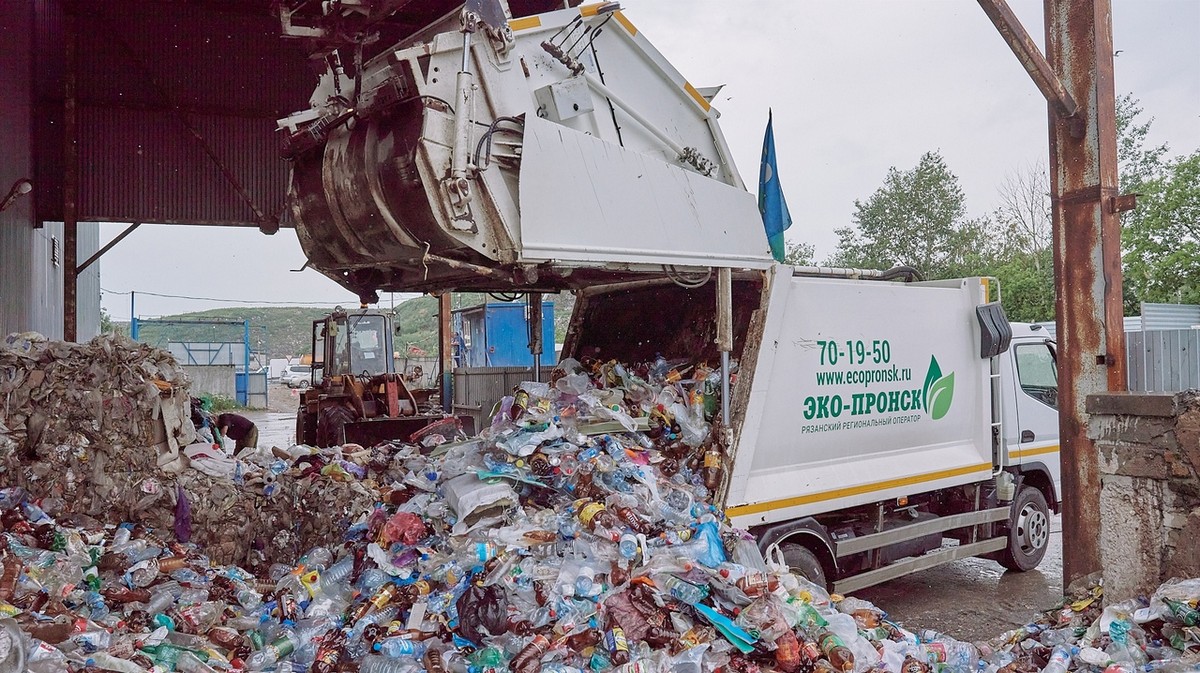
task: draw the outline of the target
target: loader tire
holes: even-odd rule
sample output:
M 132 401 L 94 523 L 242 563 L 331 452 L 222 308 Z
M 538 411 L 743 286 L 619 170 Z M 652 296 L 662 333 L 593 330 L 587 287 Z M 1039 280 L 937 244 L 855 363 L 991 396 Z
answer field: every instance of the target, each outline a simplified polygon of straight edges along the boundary
M 315 417 L 307 413 L 305 405 L 302 403 L 297 411 L 296 422 L 296 435 L 295 440 L 296 444 L 314 445 L 316 441 L 314 423 Z
M 1013 503 L 1008 535 L 1008 545 L 1001 553 L 999 561 L 1005 568 L 1020 572 L 1028 571 L 1039 565 L 1047 550 L 1050 534 L 1049 508 L 1043 494 L 1036 488 L 1023 485 Z
M 349 408 L 341 405 L 331 405 L 322 408 L 319 413 L 317 432 L 317 443 L 319 447 L 324 448 L 340 445 L 342 440 L 342 428 L 345 423 L 357 421 L 357 414 Z

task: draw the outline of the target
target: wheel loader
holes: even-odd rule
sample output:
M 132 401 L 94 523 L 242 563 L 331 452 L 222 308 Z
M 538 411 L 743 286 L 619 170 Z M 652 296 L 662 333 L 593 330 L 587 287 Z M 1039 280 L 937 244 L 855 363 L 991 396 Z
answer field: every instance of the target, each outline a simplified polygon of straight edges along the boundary
M 348 312 L 339 308 L 329 315 L 312 323 L 313 386 L 302 391 L 296 422 L 296 442 L 321 447 L 353 443 L 369 446 L 382 441 L 397 439 L 415 441 L 430 433 L 453 434 L 471 422 L 470 417 L 448 417 L 430 407 L 430 399 L 435 390 L 417 387 L 402 373 L 396 373 L 392 345 L 392 321 L 387 314 L 369 311 Z

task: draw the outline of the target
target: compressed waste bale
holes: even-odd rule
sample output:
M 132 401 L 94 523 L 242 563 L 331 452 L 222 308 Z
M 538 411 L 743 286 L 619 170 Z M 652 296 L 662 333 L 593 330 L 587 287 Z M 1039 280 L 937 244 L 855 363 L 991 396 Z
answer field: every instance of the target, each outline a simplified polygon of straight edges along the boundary
M 310 456 L 296 467 L 264 450 L 238 461 L 195 452 L 197 435 L 192 419 L 187 375 L 168 352 L 116 335 L 103 335 L 83 344 L 49 340 L 35 333 L 9 335 L 0 346 L 0 464 L 5 484 L 25 488 L 57 516 L 83 515 L 111 524 L 127 522 L 146 526 L 169 538 L 185 537 L 203 547 L 215 562 L 249 564 L 294 559 L 300 551 L 342 535 L 351 521 L 369 511 L 378 494 L 370 481 L 366 486 L 337 465 L 343 455 Z M 340 468 L 323 474 L 311 466 Z
M 1200 663 L 1200 579 L 1169 582 L 1148 602 L 1101 607 L 1102 589 L 1094 585 L 1026 626 L 973 645 L 930 631 L 908 631 L 867 601 L 837 596 L 765 562 L 748 534 L 729 528 L 709 501 L 703 464 L 704 436 L 684 438 L 684 423 L 700 436 L 708 424 L 704 409 L 681 378 L 647 368 L 583 367 L 567 360 L 554 385 L 524 384 L 525 400 L 508 399 L 488 430 L 472 440 L 427 438 L 425 447 L 393 443 L 365 449 L 351 445 L 321 452 L 297 446 L 281 456 L 258 456 L 273 480 L 242 475 L 242 488 L 260 490 L 266 502 L 293 497 L 300 507 L 318 507 L 326 491 L 377 496 L 356 518 L 337 508 L 330 521 L 350 516 L 338 535 L 287 562 L 243 567 L 215 563 L 203 546 L 166 543 L 145 525 L 110 526 L 78 515 L 54 520 L 20 489 L 0 490 L 0 616 L 14 619 L 28 671 L 284 671 L 593 673 L 732 673 L 838 671 L 1014 673 L 1029 671 L 1190 671 Z M 303 522 L 272 509 L 286 546 L 307 534 Z M 481 502 L 495 524 L 459 526 L 459 515 L 477 512 Z M 506 486 L 490 493 L 475 484 Z M 624 393 L 640 389 L 639 402 Z

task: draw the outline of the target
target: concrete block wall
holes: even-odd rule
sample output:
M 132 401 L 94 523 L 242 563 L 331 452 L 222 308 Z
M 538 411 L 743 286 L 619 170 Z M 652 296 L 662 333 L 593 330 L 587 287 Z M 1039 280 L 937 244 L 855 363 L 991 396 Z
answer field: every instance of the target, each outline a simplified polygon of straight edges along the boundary
M 1101 481 L 1100 511 L 1101 558 L 1103 566 L 1106 603 L 1140 595 L 1149 595 L 1161 582 L 1172 577 L 1200 577 L 1200 391 L 1178 393 L 1113 393 L 1088 396 L 1089 432 L 1098 452 Z
M 183 365 L 182 369 L 186 372 L 191 382 L 190 392 L 194 396 L 199 396 L 203 394 L 218 395 L 232 399 L 236 399 L 236 365 Z

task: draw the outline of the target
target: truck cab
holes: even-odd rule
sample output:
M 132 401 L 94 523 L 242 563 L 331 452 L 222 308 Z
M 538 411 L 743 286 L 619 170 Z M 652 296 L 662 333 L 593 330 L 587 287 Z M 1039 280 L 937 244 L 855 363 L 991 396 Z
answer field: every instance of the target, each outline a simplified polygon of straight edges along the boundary
M 1036 324 L 1012 323 L 1013 337 L 1009 351 L 1001 360 L 1001 377 L 1012 384 L 1004 387 L 1002 400 L 1004 439 L 1007 455 L 1007 464 L 1043 491 L 1050 506 L 1057 511 L 1060 503 L 1061 472 L 1059 458 L 1057 355 L 1055 343 L 1045 329 Z

